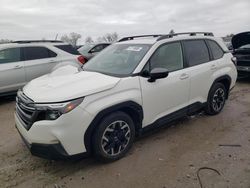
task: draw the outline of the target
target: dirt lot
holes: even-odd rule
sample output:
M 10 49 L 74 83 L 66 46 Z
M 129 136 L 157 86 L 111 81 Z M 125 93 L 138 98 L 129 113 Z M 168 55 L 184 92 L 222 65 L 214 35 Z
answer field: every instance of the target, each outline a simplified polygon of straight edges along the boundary
M 107 187 L 111 188 L 124 187 L 143 187 L 172 188 L 176 187 L 181 188 L 200 188 L 199 181 L 197 175 L 197 171 L 203 167 L 207 167 L 217 170 L 217 172 L 210 169 L 204 169 L 199 171 L 200 178 L 204 187 L 211 187 L 250 188 L 250 80 L 240 80 L 231 94 L 223 112 L 216 116 L 211 117 L 203 115 L 183 119 L 176 123 L 171 127 L 162 129 L 141 138 L 137 141 L 129 154 L 124 158 L 116 162 L 108 164 L 101 164 L 92 159 L 86 159 L 75 161 L 49 161 L 32 156 L 29 152 L 15 129 L 13 117 L 15 103 L 13 98 L 0 98 L 0 187 L 89 187 L 93 188 L 98 187 Z M 219 146 L 222 144 L 232 146 Z

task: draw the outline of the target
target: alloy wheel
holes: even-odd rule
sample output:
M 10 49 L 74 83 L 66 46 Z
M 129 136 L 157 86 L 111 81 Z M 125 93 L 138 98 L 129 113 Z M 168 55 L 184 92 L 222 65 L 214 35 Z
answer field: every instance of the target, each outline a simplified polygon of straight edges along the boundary
M 111 124 L 107 126 L 103 133 L 101 141 L 101 145 L 103 150 L 107 155 L 114 156 L 119 155 L 122 151 L 126 150 L 125 149 L 128 145 L 131 138 L 131 131 L 129 125 L 124 121 L 120 120 L 118 121 L 112 122 Z

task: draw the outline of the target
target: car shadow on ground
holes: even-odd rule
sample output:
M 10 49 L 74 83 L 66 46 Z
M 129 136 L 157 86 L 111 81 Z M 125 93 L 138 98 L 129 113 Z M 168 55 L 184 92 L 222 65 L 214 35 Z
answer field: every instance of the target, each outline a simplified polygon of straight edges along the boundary
M 0 105 L 6 104 L 11 102 L 15 101 L 16 95 L 12 95 L 8 96 L 0 97 Z

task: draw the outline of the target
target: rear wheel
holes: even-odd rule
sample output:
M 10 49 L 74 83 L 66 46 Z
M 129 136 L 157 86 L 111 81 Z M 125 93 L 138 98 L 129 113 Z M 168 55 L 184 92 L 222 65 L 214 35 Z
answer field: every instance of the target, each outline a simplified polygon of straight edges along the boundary
M 221 83 L 215 83 L 210 90 L 208 98 L 207 105 L 205 110 L 207 114 L 211 115 L 215 115 L 221 112 L 225 104 L 227 92 L 225 86 Z
M 105 117 L 101 122 L 93 136 L 93 147 L 96 158 L 103 161 L 108 162 L 109 162 L 120 159 L 121 158 L 126 154 L 131 147 L 133 143 L 135 136 L 135 130 L 133 121 L 130 116 L 125 113 L 121 112 L 115 112 Z

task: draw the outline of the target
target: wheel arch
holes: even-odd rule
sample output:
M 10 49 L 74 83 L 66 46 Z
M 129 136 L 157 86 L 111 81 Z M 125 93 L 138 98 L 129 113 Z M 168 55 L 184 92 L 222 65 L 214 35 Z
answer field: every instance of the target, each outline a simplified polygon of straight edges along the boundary
M 230 76 L 228 75 L 225 75 L 221 76 L 215 79 L 209 90 L 209 92 L 210 94 L 210 92 L 212 88 L 215 83 L 222 83 L 225 87 L 227 91 L 226 99 L 228 99 L 230 87 L 232 80 Z M 208 97 L 209 95 L 208 93 Z
M 103 110 L 98 113 L 90 124 L 86 131 L 84 135 L 84 144 L 88 154 L 92 153 L 92 137 L 95 131 L 95 129 L 99 124 L 104 117 L 112 113 L 117 111 L 121 111 L 127 114 L 131 117 L 135 124 L 135 128 L 136 134 L 138 134 L 142 128 L 143 112 L 142 106 L 137 103 L 133 101 L 128 101 L 124 102 L 114 105 Z

